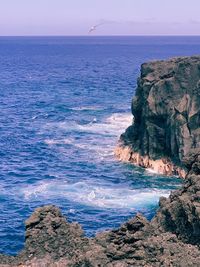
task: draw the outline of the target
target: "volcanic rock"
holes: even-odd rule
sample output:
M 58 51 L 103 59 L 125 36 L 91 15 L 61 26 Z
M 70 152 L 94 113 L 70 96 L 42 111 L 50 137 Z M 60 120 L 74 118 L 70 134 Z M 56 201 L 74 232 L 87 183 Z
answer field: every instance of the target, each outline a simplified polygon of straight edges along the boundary
M 156 218 L 151 222 L 148 222 L 143 216 L 139 214 L 134 218 L 123 224 L 120 228 L 102 233 L 91 239 L 84 237 L 81 228 L 78 224 L 69 224 L 56 206 L 47 206 L 37 209 L 26 222 L 26 241 L 25 246 L 21 253 L 16 257 L 12 257 L 0 255 L 0 266 L 5 267 L 13 266 L 28 267 L 81 267 L 102 267 L 106 266 L 110 267 L 145 266 L 153 267 L 162 266 L 176 266 L 178 267 L 199 266 L 200 260 L 200 251 L 198 247 L 199 243 L 198 238 L 195 245 L 181 241 L 176 234 L 169 231 L 159 230 L 163 223 L 159 226 L 159 222 L 155 222 Z
M 160 173 L 171 175 L 173 174 L 185 177 L 186 172 L 182 163 L 184 158 L 189 153 L 191 149 L 200 148 L 200 56 L 176 58 L 165 61 L 157 61 L 143 64 L 141 68 L 141 75 L 138 80 L 138 84 L 135 96 L 132 102 L 132 112 L 134 119 L 133 123 L 120 138 L 120 145 L 116 150 L 116 154 L 121 160 L 125 160 L 144 167 L 151 168 Z

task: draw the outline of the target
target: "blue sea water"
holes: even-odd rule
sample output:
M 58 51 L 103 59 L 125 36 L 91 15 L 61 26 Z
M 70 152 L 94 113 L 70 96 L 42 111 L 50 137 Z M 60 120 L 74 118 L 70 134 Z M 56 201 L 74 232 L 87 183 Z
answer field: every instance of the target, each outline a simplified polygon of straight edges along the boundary
M 150 219 L 155 213 L 160 196 L 168 196 L 169 192 L 179 186 L 181 181 L 173 177 L 163 177 L 131 165 L 118 162 L 113 155 L 114 148 L 121 133 L 131 124 L 132 118 L 130 107 L 132 98 L 134 94 L 141 63 L 155 59 L 163 59 L 175 56 L 200 54 L 200 37 L 29 37 L 0 37 L 0 159 L 0 253 L 16 254 L 22 249 L 24 241 L 24 222 L 37 206 L 49 204 L 58 205 L 69 221 L 79 221 L 89 237 L 97 232 L 117 226 L 140 211 Z

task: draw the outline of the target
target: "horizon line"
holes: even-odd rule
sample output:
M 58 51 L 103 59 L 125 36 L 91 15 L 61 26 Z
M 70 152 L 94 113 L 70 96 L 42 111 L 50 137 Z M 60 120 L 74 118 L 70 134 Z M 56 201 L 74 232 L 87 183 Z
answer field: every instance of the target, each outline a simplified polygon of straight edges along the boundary
M 0 39 L 2 37 L 93 37 L 91 38 L 96 37 L 200 37 L 200 34 L 147 34 L 149 35 L 144 34 L 132 35 L 126 34 L 116 35 L 112 34 L 108 35 L 91 35 L 87 34 L 81 35 L 54 35 L 40 34 L 38 35 L 0 35 Z

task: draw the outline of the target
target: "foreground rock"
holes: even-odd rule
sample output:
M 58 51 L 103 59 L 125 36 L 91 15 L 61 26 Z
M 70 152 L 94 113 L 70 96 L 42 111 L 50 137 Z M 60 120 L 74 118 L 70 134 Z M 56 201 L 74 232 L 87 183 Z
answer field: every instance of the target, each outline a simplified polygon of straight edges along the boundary
M 184 160 L 185 164 L 189 170 L 189 173 L 187 177 L 187 180 L 184 185 L 181 189 L 172 193 L 168 199 L 164 198 L 160 198 L 160 208 L 152 223 L 165 231 L 169 231 L 174 233 L 181 239 L 185 242 L 192 244 L 200 245 L 200 152 L 191 152 L 190 156 Z
M 0 266 L 20 266 L 29 267 L 58 266 L 56 267 L 77 266 L 103 266 L 113 267 L 130 266 L 178 266 L 182 267 L 195 266 L 199 266 L 200 260 L 199 239 L 187 239 L 188 243 L 182 242 L 186 240 L 181 228 L 179 233 L 182 240 L 179 237 L 176 233 L 172 233 L 171 228 L 164 230 L 164 225 L 162 215 L 163 206 L 152 222 L 148 222 L 143 216 L 139 214 L 133 219 L 124 224 L 118 229 L 98 234 L 94 239 L 90 239 L 83 236 L 83 232 L 78 224 L 71 224 L 67 222 L 60 212 L 60 210 L 54 206 L 46 206 L 35 210 L 33 214 L 26 222 L 26 242 L 23 251 L 16 257 L 0 256 Z M 191 240 L 196 245 L 190 245 Z M 178 214 L 171 212 L 176 217 Z M 158 220 L 162 220 L 161 226 Z M 196 232 L 190 235 L 196 236 Z M 186 219 L 183 223 L 188 224 Z M 185 214 L 192 212 L 188 210 Z
M 141 75 L 138 81 L 138 85 L 135 96 L 132 103 L 132 112 L 134 116 L 134 122 L 121 137 L 121 141 L 120 145 L 116 150 L 116 154 L 121 160 L 128 161 L 146 168 L 151 168 L 160 173 L 171 175 L 176 174 L 185 177 L 185 171 L 182 163 L 183 159 L 191 149 L 200 148 L 200 57 L 184 57 L 182 58 L 176 58 L 166 61 L 157 61 L 143 64 L 141 68 Z
M 75 266 L 74 263 L 79 264 L 82 266 L 87 263 L 87 254 L 92 259 L 93 252 L 96 253 L 95 259 L 98 263 L 98 249 L 102 250 L 97 244 L 94 251 L 94 245 L 93 241 L 84 236 L 80 225 L 76 223 L 68 223 L 57 207 L 53 206 L 45 206 L 35 210 L 31 217 L 25 222 L 26 230 L 26 236 L 25 246 L 21 253 L 16 257 L 9 257 L 1 255 L 0 258 L 0 263 L 9 264 L 8 266 Z

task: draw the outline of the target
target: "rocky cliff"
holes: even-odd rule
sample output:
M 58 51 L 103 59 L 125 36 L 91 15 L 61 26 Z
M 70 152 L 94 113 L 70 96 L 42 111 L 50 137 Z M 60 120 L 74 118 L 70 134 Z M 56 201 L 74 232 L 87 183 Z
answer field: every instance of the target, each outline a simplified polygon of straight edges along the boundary
M 132 111 L 134 118 L 134 122 L 121 137 L 119 146 L 116 150 L 116 155 L 122 160 L 129 161 L 134 163 L 143 167 L 151 168 L 158 172 L 166 174 L 177 174 L 184 177 L 185 173 L 182 162 L 187 153 L 192 149 L 200 147 L 200 56 L 190 57 L 176 58 L 166 61 L 157 61 L 143 64 L 141 67 L 141 75 L 138 80 L 138 84 L 135 96 L 132 102 Z
M 121 138 L 121 144 L 117 151 L 118 155 L 122 158 L 145 167 L 150 167 L 168 174 L 183 174 L 183 170 L 187 175 L 182 188 L 171 193 L 169 198 L 160 198 L 159 208 L 154 218 L 149 222 L 140 214 L 122 225 L 117 229 L 98 234 L 93 238 L 86 238 L 81 228 L 77 223 L 69 223 L 56 206 L 47 206 L 38 208 L 26 222 L 26 239 L 24 249 L 15 257 L 0 255 L 0 266 L 41 267 L 73 267 L 126 267 L 130 266 L 145 267 L 196 267 L 200 266 L 200 151 L 199 144 L 200 140 L 199 129 L 199 97 L 200 56 L 190 58 L 181 58 L 144 64 L 139 78 L 137 91 L 132 107 L 134 118 L 134 124 L 128 128 Z

